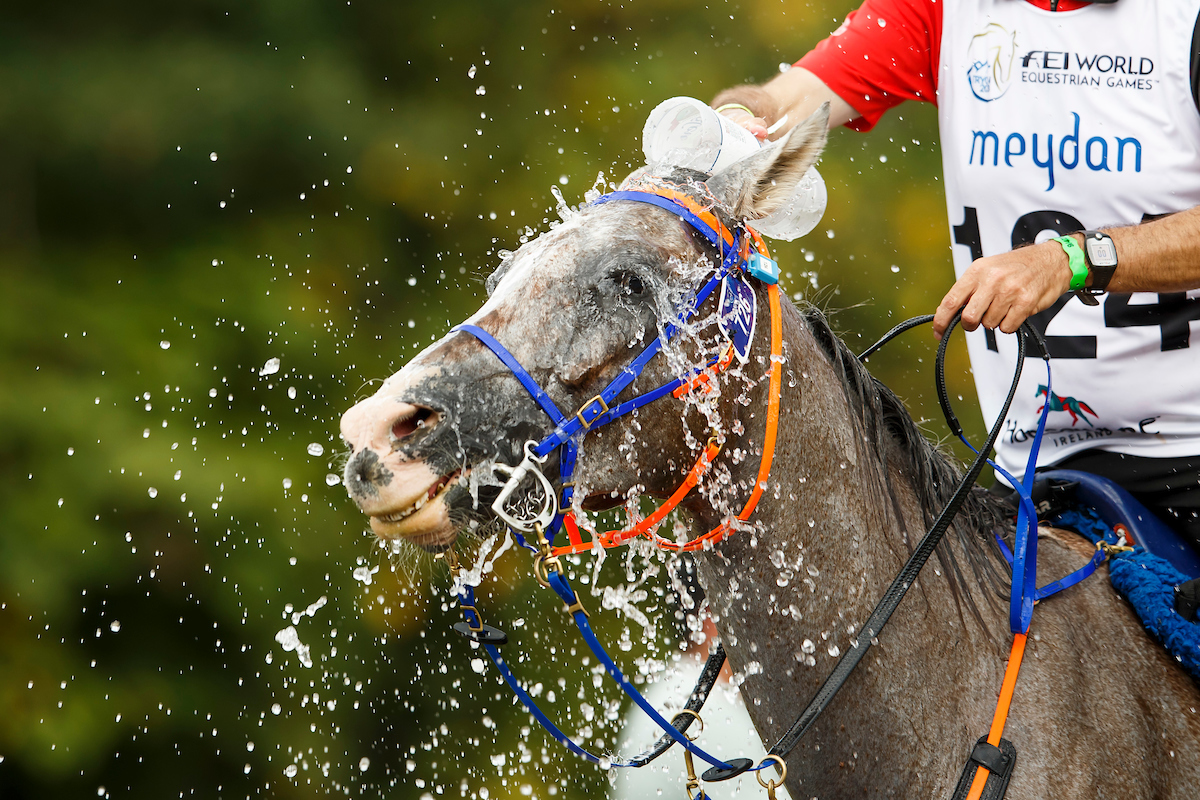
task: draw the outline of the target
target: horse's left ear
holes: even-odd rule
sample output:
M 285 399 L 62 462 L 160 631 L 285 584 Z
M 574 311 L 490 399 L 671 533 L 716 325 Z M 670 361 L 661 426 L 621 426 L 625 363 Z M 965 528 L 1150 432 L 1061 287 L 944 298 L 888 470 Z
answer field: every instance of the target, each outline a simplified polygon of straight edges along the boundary
M 830 105 L 827 101 L 820 108 L 792 130 L 787 137 L 737 162 L 709 179 L 706 184 L 714 196 L 740 220 L 760 219 L 773 213 L 790 197 L 799 181 L 820 155 L 827 139 Z

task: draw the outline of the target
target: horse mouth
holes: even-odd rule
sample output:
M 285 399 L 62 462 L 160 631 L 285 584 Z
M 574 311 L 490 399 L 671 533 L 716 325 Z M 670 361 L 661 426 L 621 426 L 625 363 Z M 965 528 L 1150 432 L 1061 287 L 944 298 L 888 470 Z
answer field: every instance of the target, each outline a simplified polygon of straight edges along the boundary
M 457 469 L 438 478 L 414 501 L 405 507 L 371 515 L 370 524 L 373 531 L 379 538 L 390 540 L 400 538 L 409 539 L 422 546 L 437 546 L 450 543 L 444 540 L 453 537 L 454 529 L 450 523 L 448 509 L 444 500 L 445 496 L 457 483 L 462 475 L 462 469 Z

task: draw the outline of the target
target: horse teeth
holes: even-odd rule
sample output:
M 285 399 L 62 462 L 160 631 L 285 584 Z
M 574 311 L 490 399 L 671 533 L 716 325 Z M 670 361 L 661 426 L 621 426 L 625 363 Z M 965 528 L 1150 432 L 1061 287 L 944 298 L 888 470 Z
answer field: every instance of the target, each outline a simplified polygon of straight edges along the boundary
M 380 515 L 377 519 L 390 523 L 396 523 L 414 514 L 421 509 L 431 500 L 440 495 L 443 490 L 452 483 L 454 477 L 461 478 L 461 474 L 457 476 L 447 476 L 445 479 L 441 479 L 431 487 L 432 496 L 428 493 L 421 497 L 410 506 L 403 510 L 386 515 Z

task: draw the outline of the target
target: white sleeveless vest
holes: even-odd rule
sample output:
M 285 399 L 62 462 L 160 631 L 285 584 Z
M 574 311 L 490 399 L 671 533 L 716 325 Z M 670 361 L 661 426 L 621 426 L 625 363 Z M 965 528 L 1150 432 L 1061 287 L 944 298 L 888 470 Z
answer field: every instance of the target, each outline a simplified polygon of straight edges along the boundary
M 956 274 L 961 275 L 974 259 L 1077 230 L 1130 224 L 1200 204 L 1200 119 L 1189 86 L 1190 47 L 1200 0 L 1127 0 L 1060 13 L 1045 12 L 1022 0 L 944 0 L 938 100 L 945 180 Z M 1033 319 L 1049 340 L 1054 384 L 1048 393 L 1042 359 L 1030 356 L 997 445 L 1001 466 L 1021 477 L 1042 404 L 1051 403 L 1038 465 L 1051 464 L 1089 447 L 1151 457 L 1200 455 L 1200 290 L 1183 294 L 1108 294 L 1093 308 L 1070 296 Z M 1016 353 L 1015 337 L 981 330 L 968 335 L 968 349 L 986 423 L 993 425 L 1010 385 Z

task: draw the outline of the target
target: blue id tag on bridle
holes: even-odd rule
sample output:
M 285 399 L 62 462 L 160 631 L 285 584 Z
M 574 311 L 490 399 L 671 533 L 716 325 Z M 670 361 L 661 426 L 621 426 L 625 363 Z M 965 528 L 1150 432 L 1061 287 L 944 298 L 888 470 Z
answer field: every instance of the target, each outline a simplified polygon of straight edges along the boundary
M 755 293 L 749 282 L 737 274 L 729 274 L 723 279 L 719 302 L 718 325 L 722 333 L 732 341 L 735 353 L 741 364 L 747 361 L 755 332 L 757 307 Z

